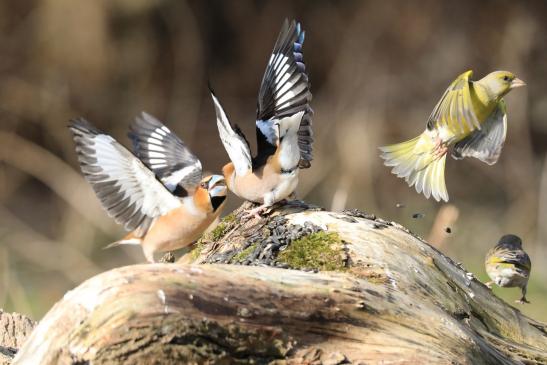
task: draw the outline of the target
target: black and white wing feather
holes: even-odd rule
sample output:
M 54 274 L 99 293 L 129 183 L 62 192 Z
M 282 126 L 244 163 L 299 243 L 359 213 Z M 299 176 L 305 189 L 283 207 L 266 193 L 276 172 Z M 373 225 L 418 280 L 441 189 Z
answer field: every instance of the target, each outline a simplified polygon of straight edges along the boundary
M 118 143 L 110 136 L 101 132 L 84 119 L 72 120 L 69 126 L 76 144 L 76 150 L 81 169 L 86 179 L 91 185 L 106 211 L 120 224 L 130 231 L 149 227 L 155 218 L 165 214 L 181 205 L 181 201 L 170 193 L 147 167 L 127 149 Z
M 252 170 L 252 159 L 249 144 L 241 130 L 236 125 L 233 128 L 226 114 L 219 101 L 212 90 L 210 90 L 215 109 L 218 129 L 221 140 L 228 154 L 230 159 L 234 165 L 235 169 L 237 175 L 242 176 Z
M 452 153 L 452 157 L 456 159 L 461 159 L 465 157 L 474 157 L 490 165 L 495 164 L 500 156 L 506 138 L 507 126 L 507 115 L 505 111 L 505 106 L 502 100 L 499 105 L 483 124 L 481 130 L 477 129 L 468 136 L 455 144 Z
M 301 24 L 294 21 L 290 22 L 285 20 L 273 50 L 264 74 L 258 98 L 256 127 L 258 151 L 257 157 L 266 157 L 276 152 L 271 146 L 276 146 L 279 139 L 285 137 L 280 134 L 279 127 L 285 120 L 285 124 L 297 123 L 298 144 L 300 152 L 299 168 L 308 168 L 312 159 L 312 144 L 313 140 L 312 123 L 313 112 L 309 104 L 312 97 L 310 90 L 310 85 L 303 59 L 302 47 L 305 37 L 305 33 L 301 28 Z M 291 132 L 294 128 L 287 127 Z M 290 120 L 295 117 L 299 120 Z
M 180 138 L 179 138 L 157 119 L 143 111 L 135 120 L 130 129 L 129 136 L 133 142 L 134 153 L 144 164 L 152 170 L 169 190 L 177 195 L 187 195 L 189 190 L 195 189 L 199 184 L 202 178 L 202 166 L 200 161 L 189 149 Z M 180 192 L 176 189 L 181 186 L 186 191 Z

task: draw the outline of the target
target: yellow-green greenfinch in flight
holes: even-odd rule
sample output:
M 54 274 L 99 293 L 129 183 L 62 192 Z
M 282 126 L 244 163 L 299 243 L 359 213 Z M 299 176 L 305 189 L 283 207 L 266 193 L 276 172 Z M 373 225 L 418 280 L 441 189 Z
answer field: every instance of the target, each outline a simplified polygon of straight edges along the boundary
M 416 191 L 434 199 L 448 201 L 448 196 L 444 175 L 446 156 L 449 146 L 454 145 L 451 153 L 453 158 L 475 157 L 490 165 L 497 161 L 506 137 L 507 122 L 506 109 L 503 98 L 510 90 L 526 85 L 512 73 L 507 71 L 494 71 L 478 81 L 470 81 L 473 71 L 467 71 L 459 76 L 447 89 L 429 116 L 425 131 L 417 137 L 408 141 L 380 148 L 386 166 L 393 166 L 392 172 L 406 181 L 409 186 L 415 186 Z
M 527 285 L 531 270 L 531 262 L 529 256 L 522 248 L 522 240 L 517 236 L 510 234 L 502 237 L 497 245 L 488 252 L 485 258 L 485 267 L 488 275 L 492 281 L 485 284 L 489 287 L 494 283 L 501 287 L 521 287 L 522 297 L 517 302 L 522 304 L 529 303 L 526 297 Z

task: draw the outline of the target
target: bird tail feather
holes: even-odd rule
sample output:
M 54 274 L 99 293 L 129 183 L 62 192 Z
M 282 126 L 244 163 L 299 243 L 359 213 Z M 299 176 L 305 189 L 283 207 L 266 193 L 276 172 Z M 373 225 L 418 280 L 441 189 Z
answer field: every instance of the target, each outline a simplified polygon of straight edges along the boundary
M 437 201 L 443 200 L 448 202 L 448 195 L 446 187 L 444 174 L 446 158 L 446 154 L 436 158 L 435 153 L 435 145 L 431 137 L 425 132 L 416 138 L 397 144 L 381 147 L 379 148 L 382 152 L 381 157 L 385 160 L 384 165 L 393 167 L 392 173 L 405 180 L 410 187 L 415 186 L 416 192 L 424 194 L 428 199 L 431 195 Z
M 141 244 L 142 240 L 141 238 L 134 236 L 133 231 L 126 236 L 120 240 L 111 243 L 104 247 L 103 248 L 103 249 L 107 249 L 121 245 L 137 245 Z

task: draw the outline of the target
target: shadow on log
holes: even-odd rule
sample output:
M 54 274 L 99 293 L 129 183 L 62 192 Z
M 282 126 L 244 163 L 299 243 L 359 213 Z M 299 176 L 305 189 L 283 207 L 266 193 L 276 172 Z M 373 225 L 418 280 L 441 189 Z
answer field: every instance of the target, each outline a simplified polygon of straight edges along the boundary
M 387 362 L 415 364 L 547 364 L 547 327 L 523 315 L 519 311 L 496 297 L 470 273 L 401 226 L 355 211 L 332 213 L 294 202 L 277 209 L 265 219 L 242 222 L 240 209 L 227 217 L 178 263 L 128 266 L 98 275 L 71 291 L 51 309 L 16 356 L 14 364 L 191 363 L 229 364 L 371 364 Z

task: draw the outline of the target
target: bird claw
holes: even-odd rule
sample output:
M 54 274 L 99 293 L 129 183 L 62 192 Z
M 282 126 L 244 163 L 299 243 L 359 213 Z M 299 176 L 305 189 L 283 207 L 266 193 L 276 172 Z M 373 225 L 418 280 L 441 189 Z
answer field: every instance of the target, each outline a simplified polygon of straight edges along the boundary
M 521 305 L 527 303 L 531 303 L 524 297 L 520 298 L 520 299 L 515 301 L 516 303 L 521 304 Z
M 264 205 L 264 204 L 249 210 L 245 211 L 242 216 L 242 219 L 246 220 L 249 219 L 256 218 L 254 219 L 259 219 L 263 218 L 263 214 L 268 214 L 276 207 L 282 206 L 289 203 L 291 201 L 287 199 L 283 199 L 271 205 Z
M 485 286 L 489 289 L 491 290 L 494 283 L 493 281 L 488 281 L 490 282 L 485 283 Z
M 266 206 L 262 205 L 255 208 L 248 210 L 243 214 L 242 219 L 247 220 L 255 218 L 256 219 L 260 219 L 262 218 L 261 214 L 265 212 L 269 207 L 270 206 Z
M 435 160 L 442 158 L 448 151 L 448 147 L 444 144 L 441 138 L 437 136 L 437 137 L 434 138 L 434 143 L 433 156 Z

